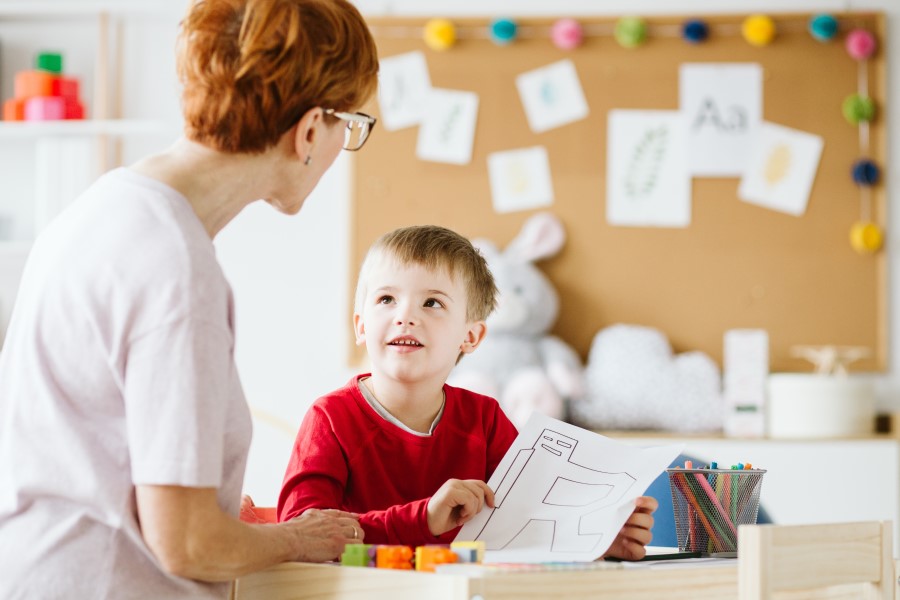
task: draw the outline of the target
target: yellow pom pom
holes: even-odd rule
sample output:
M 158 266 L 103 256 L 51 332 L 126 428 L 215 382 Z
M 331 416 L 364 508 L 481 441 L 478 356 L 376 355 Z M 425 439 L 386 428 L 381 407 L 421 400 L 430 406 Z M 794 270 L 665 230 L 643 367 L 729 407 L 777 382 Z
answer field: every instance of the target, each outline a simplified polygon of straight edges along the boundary
M 426 44 L 432 49 L 438 51 L 444 51 L 451 47 L 456 41 L 456 34 L 455 27 L 452 22 L 446 19 L 439 19 L 435 18 L 428 21 L 425 26 L 423 37 Z
M 774 21 L 769 17 L 765 15 L 752 15 L 745 19 L 742 26 L 742 32 L 743 36 L 748 43 L 757 46 L 764 46 L 770 43 L 775 37 L 776 29 Z
M 860 254 L 870 254 L 876 252 L 882 247 L 883 239 L 883 235 L 880 229 L 876 224 L 869 222 L 858 222 L 853 225 L 850 234 L 850 239 L 852 247 Z

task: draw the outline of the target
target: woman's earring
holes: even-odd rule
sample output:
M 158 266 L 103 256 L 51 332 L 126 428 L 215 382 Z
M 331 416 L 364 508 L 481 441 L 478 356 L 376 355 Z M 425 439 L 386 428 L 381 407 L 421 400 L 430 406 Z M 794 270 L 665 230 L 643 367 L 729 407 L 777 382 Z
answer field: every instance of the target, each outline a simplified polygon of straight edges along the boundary
M 311 155 L 308 155 L 305 160 L 304 163 L 305 166 L 309 166 L 311 164 L 312 160 L 312 159 Z

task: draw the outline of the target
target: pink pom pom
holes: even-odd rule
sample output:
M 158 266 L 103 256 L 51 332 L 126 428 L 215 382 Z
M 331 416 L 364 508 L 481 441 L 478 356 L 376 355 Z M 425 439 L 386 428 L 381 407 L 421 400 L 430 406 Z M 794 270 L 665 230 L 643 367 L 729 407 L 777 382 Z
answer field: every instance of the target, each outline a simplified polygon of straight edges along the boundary
M 855 29 L 849 33 L 846 39 L 846 49 L 849 55 L 856 60 L 863 60 L 869 58 L 874 54 L 876 47 L 876 41 L 874 36 L 871 32 L 861 29 Z
M 580 24 L 576 21 L 572 19 L 559 19 L 552 27 L 551 34 L 551 38 L 554 44 L 560 49 L 569 50 L 573 49 L 581 45 L 583 38 L 583 30 Z

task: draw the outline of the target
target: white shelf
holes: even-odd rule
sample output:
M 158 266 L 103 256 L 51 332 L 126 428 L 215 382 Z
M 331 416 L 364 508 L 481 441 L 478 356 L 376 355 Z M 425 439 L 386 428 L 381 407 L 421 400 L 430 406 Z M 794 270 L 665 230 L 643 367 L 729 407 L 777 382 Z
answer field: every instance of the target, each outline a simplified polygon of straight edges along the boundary
M 111 120 L 72 120 L 50 121 L 20 121 L 0 122 L 0 139 L 19 138 L 33 138 L 59 136 L 88 136 L 105 135 L 114 136 L 158 134 L 174 134 L 178 130 L 170 124 L 162 121 L 138 119 L 113 119 Z
M 170 1 L 160 1 L 154 2 L 133 0 L 123 1 L 104 0 L 95 1 L 73 0 L 42 1 L 0 0 L 0 18 L 36 18 L 93 17 L 100 13 L 121 14 L 135 14 L 163 16 L 180 16 L 185 8 Z

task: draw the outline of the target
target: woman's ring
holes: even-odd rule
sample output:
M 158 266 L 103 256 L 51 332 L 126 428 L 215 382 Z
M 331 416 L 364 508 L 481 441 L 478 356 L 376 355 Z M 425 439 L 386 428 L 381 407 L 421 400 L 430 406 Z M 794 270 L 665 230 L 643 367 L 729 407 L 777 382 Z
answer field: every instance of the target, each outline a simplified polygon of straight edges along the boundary
M 353 539 L 358 539 L 359 535 L 358 530 L 354 527 L 352 528 L 353 532 Z

